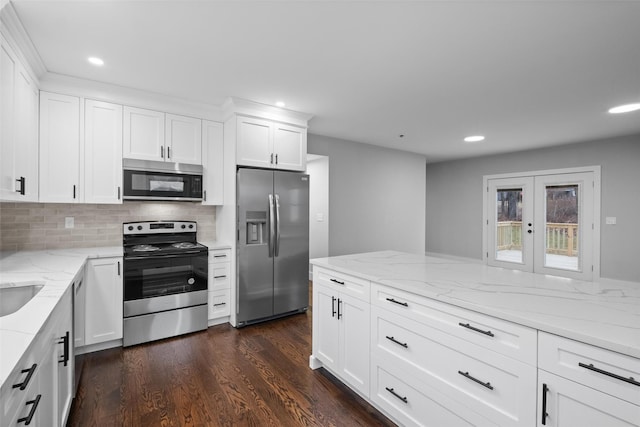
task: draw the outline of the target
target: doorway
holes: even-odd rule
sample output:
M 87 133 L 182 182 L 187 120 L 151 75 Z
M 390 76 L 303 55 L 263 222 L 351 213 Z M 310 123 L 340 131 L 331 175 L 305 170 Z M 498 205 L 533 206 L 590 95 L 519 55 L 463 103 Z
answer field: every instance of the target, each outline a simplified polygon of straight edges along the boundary
M 544 274 L 548 274 L 586 280 L 599 276 L 599 253 L 600 167 L 595 167 L 533 172 L 516 174 L 484 176 L 485 195 L 483 212 L 484 257 L 488 265 Z

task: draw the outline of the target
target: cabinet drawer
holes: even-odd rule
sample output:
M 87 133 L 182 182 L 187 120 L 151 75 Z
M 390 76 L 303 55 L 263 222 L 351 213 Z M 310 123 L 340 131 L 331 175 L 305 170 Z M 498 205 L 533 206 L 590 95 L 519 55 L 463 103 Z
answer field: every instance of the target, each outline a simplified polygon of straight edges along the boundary
M 209 297 L 208 318 L 211 319 L 227 316 L 230 314 L 230 299 L 229 290 L 215 291 L 209 291 Z
M 539 332 L 539 368 L 572 380 L 635 404 L 640 403 L 640 359 L 632 357 L 569 339 L 546 333 Z
M 535 367 L 537 360 L 537 330 L 527 327 L 430 299 L 422 296 L 385 286 L 373 283 L 371 295 L 372 304 L 379 306 L 440 330 L 464 340 L 521 361 Z
M 324 285 L 337 291 L 354 297 L 367 302 L 369 301 L 370 287 L 370 282 L 351 275 L 328 270 L 315 266 L 313 268 L 313 283 Z
M 231 249 L 214 249 L 209 251 L 209 259 L 211 263 L 222 263 L 231 261 Z
M 208 286 L 210 291 L 213 290 L 217 290 L 226 289 L 230 288 L 230 263 L 212 263 L 209 267 L 210 269 Z
M 535 418 L 535 403 L 536 368 L 473 344 L 468 343 L 439 330 L 419 323 L 377 307 L 372 309 L 372 350 L 377 359 L 385 361 L 391 365 L 402 367 L 410 376 L 414 377 L 456 400 L 465 404 L 473 411 L 500 424 L 508 425 L 531 426 Z
M 374 364 L 371 371 L 372 381 L 371 400 L 402 425 L 431 426 L 494 426 L 498 425 L 474 413 L 465 405 L 461 404 L 441 393 L 438 389 L 415 382 L 412 378 L 401 372 L 390 373 L 396 370 L 391 368 L 387 369 L 379 364 Z

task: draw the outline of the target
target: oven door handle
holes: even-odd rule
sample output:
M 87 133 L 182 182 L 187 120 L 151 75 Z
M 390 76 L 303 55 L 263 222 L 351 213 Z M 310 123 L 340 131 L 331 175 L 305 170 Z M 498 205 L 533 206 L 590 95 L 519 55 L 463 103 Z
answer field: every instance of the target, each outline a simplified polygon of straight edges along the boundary
M 166 255 L 160 254 L 156 255 L 138 256 L 125 256 L 125 260 L 129 261 L 130 260 L 141 260 L 158 259 L 177 258 L 188 257 L 192 255 L 201 255 L 206 256 L 207 254 L 206 252 L 194 251 L 187 252 L 183 252 L 179 254 L 172 254 Z

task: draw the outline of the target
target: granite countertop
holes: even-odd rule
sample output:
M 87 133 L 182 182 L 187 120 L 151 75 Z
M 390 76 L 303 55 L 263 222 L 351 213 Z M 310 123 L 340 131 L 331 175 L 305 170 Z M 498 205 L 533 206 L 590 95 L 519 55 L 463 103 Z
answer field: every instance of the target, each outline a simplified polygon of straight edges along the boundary
M 6 380 L 44 325 L 59 301 L 88 258 L 101 258 L 118 257 L 123 255 L 123 248 L 119 247 L 105 247 L 40 251 L 4 252 L 0 253 L 0 287 L 20 286 L 22 284 L 40 284 L 44 285 L 40 292 L 24 306 L 14 313 L 0 317 L 0 385 L 4 386 Z
M 591 282 L 493 267 L 478 263 L 423 256 L 392 251 L 376 252 L 315 259 L 310 261 L 314 266 L 323 267 L 410 292 L 550 333 L 559 335 L 635 357 L 640 359 L 640 283 L 603 279 Z

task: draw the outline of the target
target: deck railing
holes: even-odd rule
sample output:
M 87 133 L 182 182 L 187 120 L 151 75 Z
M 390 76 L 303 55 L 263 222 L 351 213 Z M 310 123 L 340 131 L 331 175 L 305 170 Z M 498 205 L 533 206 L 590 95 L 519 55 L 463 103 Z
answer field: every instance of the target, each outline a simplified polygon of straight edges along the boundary
M 546 230 L 546 253 L 563 255 L 568 256 L 573 256 L 577 255 L 578 245 L 578 224 L 572 223 L 547 223 Z M 521 238 L 522 234 L 522 222 L 518 221 L 501 221 L 497 223 L 497 250 L 520 250 L 522 246 Z

